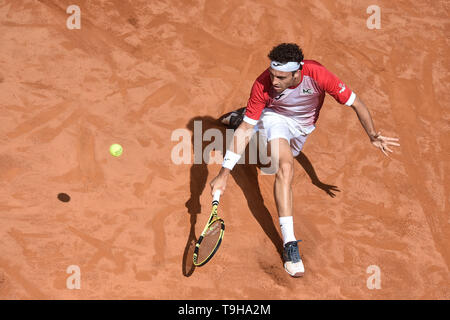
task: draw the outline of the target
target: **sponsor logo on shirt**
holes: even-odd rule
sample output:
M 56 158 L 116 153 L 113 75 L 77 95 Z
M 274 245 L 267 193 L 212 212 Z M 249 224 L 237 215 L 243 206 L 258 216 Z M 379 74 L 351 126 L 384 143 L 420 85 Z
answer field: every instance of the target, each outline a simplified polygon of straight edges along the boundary
M 303 94 L 313 94 L 313 90 L 310 88 L 306 88 L 308 89 L 303 89 Z
M 339 92 L 340 93 L 344 92 L 346 88 L 345 85 L 346 84 L 340 83 L 339 86 L 341 89 Z
M 278 100 L 283 96 L 284 96 L 284 93 L 281 94 L 273 99 Z

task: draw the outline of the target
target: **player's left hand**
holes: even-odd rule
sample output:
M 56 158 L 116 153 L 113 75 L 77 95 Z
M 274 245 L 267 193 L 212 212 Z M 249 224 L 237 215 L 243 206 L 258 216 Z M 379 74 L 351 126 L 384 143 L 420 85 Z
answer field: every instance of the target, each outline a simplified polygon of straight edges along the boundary
M 394 151 L 389 148 L 389 146 L 400 146 L 400 144 L 393 141 L 400 141 L 398 140 L 400 139 L 396 138 L 385 137 L 381 135 L 381 132 L 378 132 L 376 136 L 371 139 L 371 143 L 376 147 L 380 149 L 385 155 L 389 157 L 388 153 L 386 151 L 393 153 L 392 152 Z

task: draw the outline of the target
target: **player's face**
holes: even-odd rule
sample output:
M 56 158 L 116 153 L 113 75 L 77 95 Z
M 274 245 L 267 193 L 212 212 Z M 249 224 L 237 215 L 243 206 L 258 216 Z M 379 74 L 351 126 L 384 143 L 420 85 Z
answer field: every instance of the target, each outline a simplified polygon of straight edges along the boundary
M 298 82 L 298 77 L 299 71 L 296 71 L 293 76 L 292 72 L 286 72 L 275 70 L 269 67 L 269 71 L 272 84 L 273 88 L 276 92 L 280 92 L 284 91 L 288 87 L 296 85 L 297 80 Z

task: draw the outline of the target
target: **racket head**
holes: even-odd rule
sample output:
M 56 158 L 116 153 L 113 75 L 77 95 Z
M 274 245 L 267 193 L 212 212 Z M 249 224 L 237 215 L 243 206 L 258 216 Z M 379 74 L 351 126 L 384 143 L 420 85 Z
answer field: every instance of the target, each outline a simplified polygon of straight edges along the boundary
M 199 238 L 194 249 L 193 262 L 195 266 L 202 266 L 206 264 L 214 255 L 217 251 L 222 241 L 224 235 L 225 225 L 224 220 L 217 218 L 209 223 L 205 230 Z

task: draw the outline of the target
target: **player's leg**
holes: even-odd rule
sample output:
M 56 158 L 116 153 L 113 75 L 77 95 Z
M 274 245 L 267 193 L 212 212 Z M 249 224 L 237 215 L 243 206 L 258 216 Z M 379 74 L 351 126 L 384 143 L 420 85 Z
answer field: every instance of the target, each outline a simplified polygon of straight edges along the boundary
M 294 159 L 288 141 L 283 138 L 276 138 L 269 141 L 272 158 L 272 161 L 276 161 L 277 165 L 277 169 L 274 186 L 274 194 L 279 217 L 283 217 L 292 216 L 292 191 L 293 167 L 293 161 Z
M 274 195 L 276 203 L 284 246 L 284 254 L 283 252 L 285 270 L 293 277 L 301 277 L 304 273 L 304 267 L 299 252 L 297 241 L 294 234 L 293 216 L 292 209 L 292 183 L 294 170 L 293 163 L 294 159 L 289 142 L 284 138 L 277 138 L 270 140 L 269 144 L 272 161 L 276 161 L 278 169 L 275 177 L 274 190 Z

